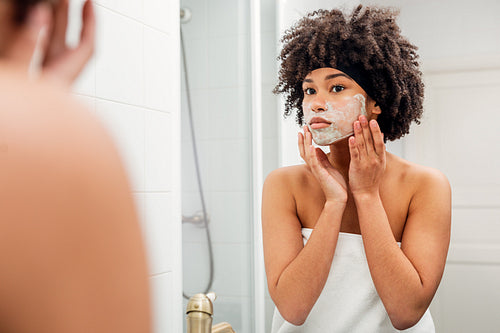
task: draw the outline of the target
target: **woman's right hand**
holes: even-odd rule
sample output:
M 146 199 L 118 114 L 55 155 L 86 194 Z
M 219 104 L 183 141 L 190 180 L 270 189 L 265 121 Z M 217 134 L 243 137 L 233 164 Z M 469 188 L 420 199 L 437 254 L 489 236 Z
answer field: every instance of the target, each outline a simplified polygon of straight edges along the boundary
M 66 36 L 68 20 L 69 0 L 60 0 L 54 7 L 50 7 L 46 2 L 41 2 L 30 9 L 25 23 L 20 26 L 12 43 L 6 51 L 5 56 L 28 70 L 31 65 L 35 75 L 67 87 L 73 83 L 82 71 L 93 54 L 95 41 L 95 17 L 94 8 L 91 0 L 85 0 L 82 12 L 82 27 L 79 44 L 74 48 L 66 46 Z
M 73 48 L 69 47 L 66 43 L 66 37 L 68 20 L 69 4 L 69 0 L 60 0 L 53 10 L 53 22 L 51 28 L 46 36 L 46 40 L 42 42 L 46 45 L 45 56 L 42 62 L 41 76 L 55 81 L 67 86 L 70 86 L 77 78 L 83 70 L 94 53 L 96 28 L 96 21 L 93 4 L 91 0 L 86 0 L 83 6 L 82 13 L 82 25 L 79 42 L 77 46 Z
M 312 143 L 312 135 L 306 124 L 303 128 L 304 134 L 299 132 L 298 137 L 298 143 L 300 154 L 302 158 L 308 166 L 313 174 L 320 184 L 325 195 L 327 201 L 332 201 L 346 203 L 348 198 L 347 191 L 347 185 L 345 180 L 341 173 L 331 165 L 325 153 L 319 148 L 315 148 Z

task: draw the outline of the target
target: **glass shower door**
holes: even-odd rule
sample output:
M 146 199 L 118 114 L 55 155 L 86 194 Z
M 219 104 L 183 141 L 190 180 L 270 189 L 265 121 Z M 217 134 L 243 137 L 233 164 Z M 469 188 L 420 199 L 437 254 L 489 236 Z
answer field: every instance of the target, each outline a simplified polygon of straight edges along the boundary
M 183 274 L 184 294 L 188 296 L 209 290 L 217 293 L 217 299 L 214 303 L 214 324 L 223 321 L 229 322 L 237 333 L 253 332 L 253 242 L 251 136 L 251 100 L 249 5 L 249 0 L 181 0 L 181 6 L 187 14 L 181 28 L 185 59 L 182 76 L 183 83 L 182 96 L 182 196 L 183 228 Z

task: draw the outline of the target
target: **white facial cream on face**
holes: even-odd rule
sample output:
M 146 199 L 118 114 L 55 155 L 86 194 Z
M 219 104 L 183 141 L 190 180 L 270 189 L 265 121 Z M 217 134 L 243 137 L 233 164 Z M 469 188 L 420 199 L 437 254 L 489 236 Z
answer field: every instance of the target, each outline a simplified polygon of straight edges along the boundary
M 361 114 L 367 116 L 365 101 L 365 97 L 360 94 L 356 94 L 344 104 L 337 103 L 333 104 L 329 102 L 326 103 L 326 110 L 319 112 L 313 111 L 310 104 L 303 103 L 304 120 L 312 134 L 312 138 L 317 145 L 324 146 L 329 145 L 353 134 L 353 124 Z

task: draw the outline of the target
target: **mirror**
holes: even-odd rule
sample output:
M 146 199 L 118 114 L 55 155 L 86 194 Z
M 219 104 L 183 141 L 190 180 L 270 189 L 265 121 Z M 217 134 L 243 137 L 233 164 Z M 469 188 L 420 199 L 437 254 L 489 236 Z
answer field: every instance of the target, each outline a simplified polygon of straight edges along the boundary
M 500 183 L 496 174 L 500 166 L 500 156 L 490 148 L 500 141 L 500 134 L 491 128 L 499 119 L 496 98 L 500 91 L 500 44 L 498 40 L 500 25 L 496 17 L 500 4 L 489 0 L 472 3 L 464 1 L 410 1 L 381 0 L 360 2 L 367 4 L 398 7 L 401 11 L 398 22 L 405 36 L 418 46 L 426 88 L 425 108 L 421 125 L 412 127 L 411 134 L 401 140 L 388 144 L 388 150 L 413 162 L 441 169 L 448 177 L 453 187 L 453 217 L 452 237 L 445 274 L 431 307 L 437 331 L 446 332 L 486 330 L 495 326 L 495 311 L 500 305 L 500 297 L 495 286 L 500 277 L 498 245 L 500 241 Z M 252 331 L 253 327 L 253 264 L 252 210 L 251 161 L 251 71 L 249 2 L 245 1 L 221 1 L 181 0 L 181 7 L 191 10 L 191 19 L 182 25 L 186 61 L 183 76 L 182 126 L 183 152 L 183 211 L 186 221 L 183 225 L 185 293 L 201 291 L 208 285 L 221 295 L 216 306 L 220 321 L 230 321 L 237 331 Z M 296 144 L 297 127 L 293 116 L 283 121 L 280 99 L 271 93 L 276 81 L 278 42 L 280 33 L 307 12 L 317 8 L 330 8 L 353 3 L 334 1 L 279 1 L 263 0 L 261 14 L 263 141 L 264 176 L 280 166 L 301 163 Z M 266 332 L 274 307 L 272 301 L 266 296 Z M 208 216 L 210 237 L 203 225 L 203 216 Z M 208 253 L 207 237 L 212 241 L 212 261 Z M 210 261 L 214 266 L 212 283 L 210 277 Z M 193 132 L 197 146 L 193 146 Z M 199 196 L 201 187 L 205 197 Z

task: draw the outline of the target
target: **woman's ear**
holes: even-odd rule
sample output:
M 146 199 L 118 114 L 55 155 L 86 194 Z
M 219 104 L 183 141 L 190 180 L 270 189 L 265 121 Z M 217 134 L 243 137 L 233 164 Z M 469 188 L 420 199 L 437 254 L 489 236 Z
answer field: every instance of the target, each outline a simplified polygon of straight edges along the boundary
M 372 100 L 369 103 L 370 107 L 371 105 L 370 109 L 370 113 L 373 115 L 379 115 L 381 114 L 381 110 L 379 104 Z

